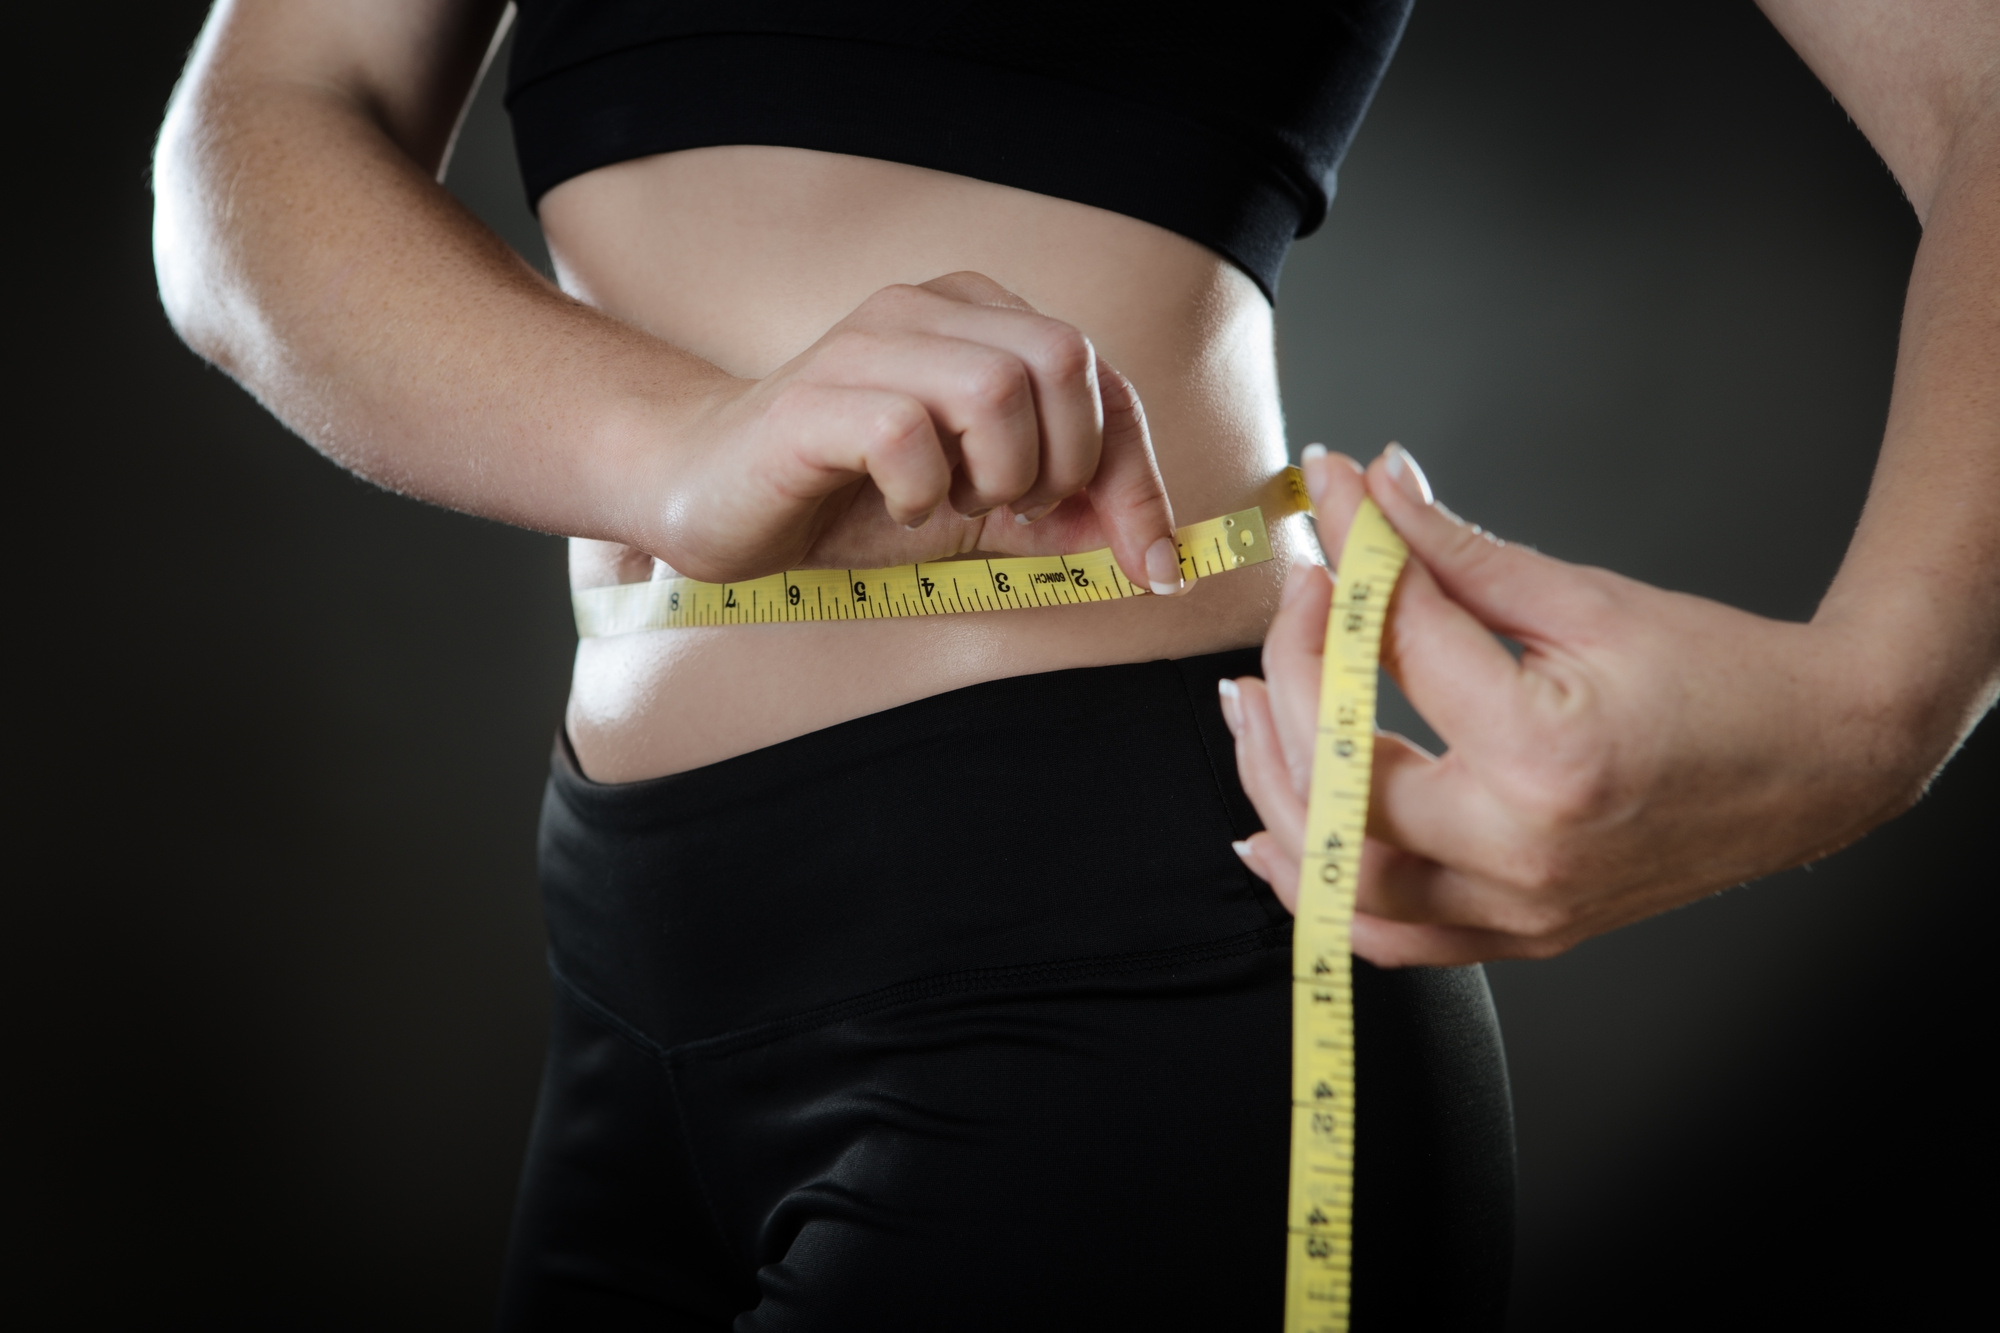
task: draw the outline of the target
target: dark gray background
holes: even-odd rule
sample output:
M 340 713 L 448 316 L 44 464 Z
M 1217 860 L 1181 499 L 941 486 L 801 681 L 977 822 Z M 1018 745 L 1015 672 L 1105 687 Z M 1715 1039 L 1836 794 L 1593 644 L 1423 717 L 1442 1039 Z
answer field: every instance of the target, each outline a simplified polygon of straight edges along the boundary
M 203 6 L 39 7 L 22 18 L 8 369 L 17 616 L 12 643 L 26 742 L 10 781 L 4 1176 L 8 1322 L 14 1327 L 479 1327 L 487 1318 L 536 1082 L 546 996 L 532 858 L 535 808 L 571 649 L 560 543 L 389 497 L 332 469 L 175 342 L 152 291 L 145 168 L 153 129 Z M 1394 437 L 1414 449 L 1452 506 L 1517 541 L 1777 616 L 1809 615 L 1853 526 L 1882 424 L 1915 222 L 1863 140 L 1747 2 L 1656 7 L 1424 0 L 1350 160 L 1329 226 L 1294 254 L 1278 306 L 1290 432 L 1366 456 Z M 1553 963 L 1493 967 L 1515 1075 L 1523 1181 L 1517 1329 L 1727 1327 L 1867 1315 L 1906 1324 L 1973 1291 L 1972 1219 L 1993 1179 L 1975 1070 L 1993 1046 L 1983 975 L 1994 877 L 1984 845 L 2000 782 L 1990 725 L 1914 813 L 1839 857 L 1594 942 Z M 536 248 L 491 82 L 475 107 L 450 184 L 527 253 Z

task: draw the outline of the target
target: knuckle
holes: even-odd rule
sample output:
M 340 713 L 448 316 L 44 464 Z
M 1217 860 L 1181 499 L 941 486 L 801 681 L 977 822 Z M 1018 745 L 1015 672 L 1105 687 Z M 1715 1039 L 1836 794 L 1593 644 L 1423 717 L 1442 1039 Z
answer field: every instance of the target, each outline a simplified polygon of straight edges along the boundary
M 972 270 L 959 270 L 941 276 L 924 284 L 922 290 L 939 294 L 949 299 L 978 304 L 999 305 L 1014 308 L 1026 308 L 1026 303 L 988 275 Z
M 980 358 L 980 363 L 967 374 L 964 389 L 972 410 L 983 416 L 1007 416 L 1032 403 L 1032 391 L 1026 368 L 1015 358 L 1002 353 Z
M 1052 496 L 1068 497 L 1085 488 L 1092 479 L 1095 470 L 1088 465 L 1091 460 L 1071 454 L 1058 454 L 1044 471 L 1039 479 L 1045 492 Z
M 864 328 L 846 327 L 832 334 L 825 342 L 821 356 L 833 366 L 852 366 L 864 363 L 878 355 L 884 344 L 883 337 Z
M 1566 618 L 1589 636 L 1595 637 L 1597 632 L 1613 623 L 1626 603 L 1620 581 L 1606 571 L 1583 568 L 1566 592 Z
M 887 286 L 872 294 L 857 307 L 857 313 L 864 312 L 870 315 L 892 318 L 910 312 L 929 299 L 929 294 L 915 285 L 898 283 Z
M 1617 804 L 1614 785 L 1600 765 L 1585 762 L 1556 766 L 1524 785 L 1521 794 L 1533 824 L 1547 834 L 1556 835 L 1596 823 Z
M 879 446 L 891 449 L 921 443 L 929 432 L 929 416 L 922 404 L 911 398 L 900 396 L 889 396 L 875 409 L 873 421 L 869 424 L 869 435 L 872 442 Z
M 1093 345 L 1078 329 L 1059 321 L 1049 320 L 1037 340 L 1035 360 L 1046 376 L 1057 385 L 1065 387 L 1081 385 L 1088 380 L 1094 367 L 1095 358 Z
M 1464 573 L 1475 576 L 1490 576 L 1500 573 L 1510 550 L 1505 543 L 1479 526 L 1461 522 L 1450 528 L 1448 559 Z
M 1530 862 L 1515 879 L 1514 892 L 1509 894 L 1497 925 L 1508 933 L 1528 941 L 1546 941 L 1562 937 L 1575 923 L 1575 909 L 1559 891 L 1567 878 L 1558 864 Z
M 1545 913 L 1563 910 L 1560 895 L 1574 881 L 1575 859 L 1560 837 L 1532 832 L 1517 835 L 1500 860 L 1497 879 L 1505 886 L 1510 929 L 1531 929 L 1545 920 Z

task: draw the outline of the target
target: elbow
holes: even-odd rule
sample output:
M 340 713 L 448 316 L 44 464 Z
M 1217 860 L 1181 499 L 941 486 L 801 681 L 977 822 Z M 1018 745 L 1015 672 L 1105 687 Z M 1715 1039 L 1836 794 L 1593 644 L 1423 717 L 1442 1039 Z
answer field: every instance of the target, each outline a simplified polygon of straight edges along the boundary
M 198 257 L 188 254 L 186 241 L 170 211 L 156 196 L 153 233 L 153 255 L 158 294 L 169 325 L 190 349 L 213 364 L 226 355 L 223 340 L 217 337 L 211 320 L 205 318 L 200 295 L 203 285 Z
M 157 289 L 164 314 L 176 334 L 198 356 L 232 374 L 239 374 L 242 301 L 230 299 L 234 287 L 228 255 L 226 190 L 205 171 L 201 146 L 203 131 L 190 105 L 186 78 L 167 109 L 150 171 L 154 199 L 152 242 Z
M 155 147 L 150 177 L 153 195 L 152 243 L 156 281 L 164 313 L 176 333 L 196 352 L 214 361 L 210 346 L 213 341 L 201 308 L 201 295 L 211 284 L 213 275 L 204 274 L 203 252 L 197 141 L 200 132 L 192 107 L 191 76 L 184 76 L 169 104 Z
M 202 310 L 202 293 L 210 287 L 213 275 L 204 273 L 196 161 L 199 157 L 192 142 L 198 132 L 191 112 L 189 78 L 185 75 L 171 100 L 156 142 L 150 174 L 153 197 L 152 244 L 155 275 L 161 305 L 171 327 L 194 352 L 213 362 L 220 350 Z
M 166 319 L 179 337 L 203 359 L 229 370 L 229 343 L 223 311 L 227 285 L 224 236 L 229 212 L 224 157 L 214 77 L 217 24 L 211 16 L 168 100 L 154 148 L 149 179 L 153 194 L 152 245 L 157 288 Z

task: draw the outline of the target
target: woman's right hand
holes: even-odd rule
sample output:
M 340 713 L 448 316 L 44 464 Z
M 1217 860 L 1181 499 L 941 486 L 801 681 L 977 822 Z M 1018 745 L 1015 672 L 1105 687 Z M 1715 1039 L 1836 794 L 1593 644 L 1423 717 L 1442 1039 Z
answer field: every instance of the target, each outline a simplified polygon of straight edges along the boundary
M 439 188 L 437 174 L 503 8 L 496 0 L 356 0 L 332 6 L 245 0 L 215 8 L 176 91 L 158 141 L 155 246 L 163 302 L 176 331 L 334 460 L 379 484 L 453 509 L 642 552 L 698 579 L 739 580 L 798 566 L 865 567 L 984 550 L 1035 555 L 1111 546 L 1128 578 L 1166 592 L 1179 586 L 1169 509 L 1135 396 L 1077 329 L 1042 315 L 991 280 L 968 272 L 878 292 L 793 361 L 760 380 L 745 380 L 554 288 Z
M 1181 587 L 1173 521 L 1138 399 L 1123 376 L 1097 359 L 1089 339 L 977 273 L 956 273 L 916 286 L 894 286 L 877 293 L 798 357 L 760 381 L 726 381 L 690 419 L 683 449 L 642 453 L 633 498 L 651 512 L 633 515 L 645 548 L 688 577 L 735 582 L 795 567 L 861 568 L 937 559 L 978 549 L 1007 554 L 1050 554 L 1110 546 L 1127 578 L 1165 594 Z

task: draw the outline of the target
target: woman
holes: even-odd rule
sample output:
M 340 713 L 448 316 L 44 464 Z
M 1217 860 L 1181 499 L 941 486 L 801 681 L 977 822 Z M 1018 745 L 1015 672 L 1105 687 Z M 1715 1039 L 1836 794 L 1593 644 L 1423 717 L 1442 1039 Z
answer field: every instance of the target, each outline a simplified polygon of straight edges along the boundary
M 650 577 L 656 560 L 697 578 L 1112 545 L 1128 578 L 1168 595 L 1119 604 L 933 621 L 681 631 L 584 642 L 543 829 L 558 1020 L 509 1272 L 512 1326 L 835 1327 L 1233 1325 L 1275 1320 L 1280 1285 L 1288 960 L 1282 914 L 1221 844 L 1255 827 L 1237 793 L 1214 683 L 1245 672 L 1305 534 L 1278 528 L 1281 559 L 1180 592 L 1161 544 L 1176 523 L 1247 506 L 1283 460 L 1267 305 L 1286 241 L 1310 226 L 1402 18 L 1399 5 L 1329 8 L 1322 33 L 1243 22 L 1174 31 L 1156 17 L 1011 10 L 989 22 L 881 7 L 853 17 L 531 3 L 523 13 L 512 99 L 523 158 L 567 296 L 542 283 L 435 188 L 434 177 L 500 7 L 388 2 L 219 8 L 169 114 L 158 171 L 161 290 L 178 328 L 322 450 L 376 481 L 456 507 L 571 535 L 578 587 Z M 1511 1172 L 1504 1075 L 1478 971 L 1357 969 L 1364 1095 L 1356 1301 L 1360 1321 L 1462 1327 L 1495 1321 L 1504 1292 Z M 1869 45 L 1837 26 L 1820 35 L 1838 51 Z

